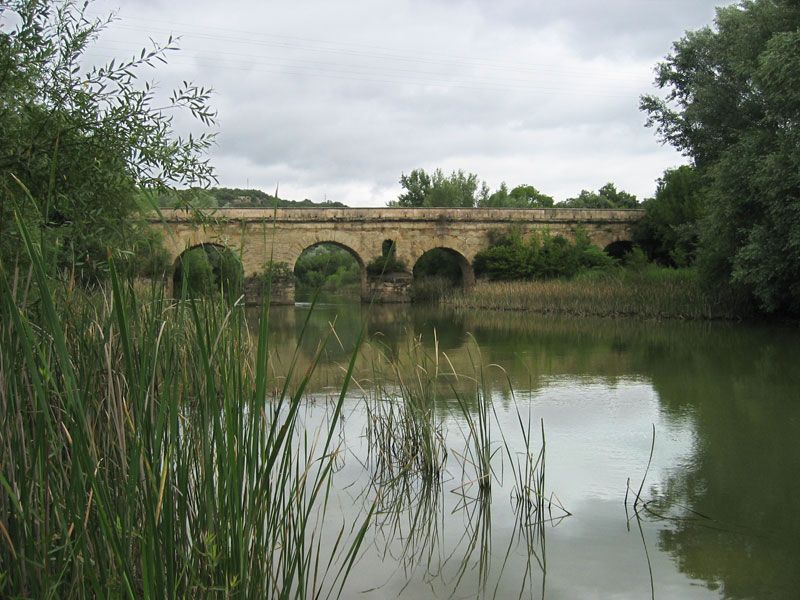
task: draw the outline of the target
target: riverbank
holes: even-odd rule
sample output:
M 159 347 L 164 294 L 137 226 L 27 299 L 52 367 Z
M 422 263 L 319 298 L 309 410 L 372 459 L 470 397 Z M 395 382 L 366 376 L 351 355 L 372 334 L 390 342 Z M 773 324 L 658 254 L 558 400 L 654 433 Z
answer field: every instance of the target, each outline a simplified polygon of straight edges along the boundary
M 524 311 L 545 314 L 561 314 L 578 316 L 631 317 L 650 319 L 736 320 L 749 315 L 746 308 L 732 299 L 711 295 L 703 289 L 694 271 L 650 267 L 640 270 L 619 270 L 609 273 L 586 273 L 569 280 L 519 281 L 498 282 L 480 281 L 469 290 L 459 290 L 443 298 L 441 303 L 460 309 L 485 309 L 507 311 Z

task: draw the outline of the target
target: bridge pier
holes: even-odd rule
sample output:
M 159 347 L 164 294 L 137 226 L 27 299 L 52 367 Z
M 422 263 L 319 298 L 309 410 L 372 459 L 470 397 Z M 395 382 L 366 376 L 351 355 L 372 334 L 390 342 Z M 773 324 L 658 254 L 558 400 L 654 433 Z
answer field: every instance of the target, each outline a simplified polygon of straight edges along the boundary
M 277 276 L 272 279 L 270 292 L 269 303 L 275 305 L 290 305 L 295 303 L 295 285 L 293 277 L 283 277 Z M 266 300 L 267 288 L 267 278 L 263 275 L 253 275 L 245 279 L 243 289 L 245 301 L 246 305 L 259 305 Z
M 366 302 L 385 303 L 407 303 L 411 301 L 411 287 L 413 276 L 409 273 L 401 272 L 399 273 L 389 273 L 378 275 L 367 275 L 367 280 L 365 292 L 362 296 L 362 301 Z

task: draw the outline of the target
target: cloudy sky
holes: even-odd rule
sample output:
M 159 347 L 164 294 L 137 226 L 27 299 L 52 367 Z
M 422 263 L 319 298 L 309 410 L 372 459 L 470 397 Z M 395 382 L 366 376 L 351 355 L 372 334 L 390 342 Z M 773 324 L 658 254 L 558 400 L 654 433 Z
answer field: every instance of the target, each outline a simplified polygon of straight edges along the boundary
M 380 206 L 399 195 L 399 175 L 415 168 L 474 171 L 494 189 L 504 180 L 511 186 L 526 182 L 560 200 L 611 181 L 642 198 L 653 194 L 655 181 L 665 169 L 685 162 L 678 153 L 659 144 L 637 107 L 640 94 L 652 91 L 653 66 L 685 31 L 711 23 L 718 0 L 376 0 L 211 1 L 199 0 L 100 0 L 90 9 L 96 14 L 115 9 L 119 17 L 95 44 L 89 58 L 124 57 L 148 44 L 148 39 L 165 40 L 170 34 L 181 35 L 181 49 L 149 76 L 165 91 L 184 79 L 215 88 L 213 103 L 219 114 L 218 140 L 212 154 L 221 186 L 279 189 L 282 197 L 338 200 L 352 206 Z

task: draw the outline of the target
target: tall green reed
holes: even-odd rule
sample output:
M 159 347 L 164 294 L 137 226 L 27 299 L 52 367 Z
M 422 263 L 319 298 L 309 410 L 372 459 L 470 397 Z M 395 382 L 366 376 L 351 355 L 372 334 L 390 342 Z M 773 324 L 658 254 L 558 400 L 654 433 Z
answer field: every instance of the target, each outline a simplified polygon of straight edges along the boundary
M 49 279 L 38 247 L 22 222 L 18 224 L 33 266 L 31 284 L 2 268 L 0 275 L 0 567 L 0 595 L 11 597 L 259 597 L 300 598 L 337 596 L 353 564 L 372 513 L 369 509 L 361 522 L 342 526 L 332 542 L 322 540 L 316 525 L 326 508 L 336 456 L 334 433 L 352 372 L 354 357 L 327 427 L 311 432 L 300 426 L 299 409 L 313 366 L 292 390 L 287 381 L 277 395 L 270 394 L 269 353 L 269 308 L 264 306 L 255 340 L 251 338 L 242 306 L 192 301 L 169 303 L 158 286 L 142 299 L 112 268 L 110 289 L 88 293 Z

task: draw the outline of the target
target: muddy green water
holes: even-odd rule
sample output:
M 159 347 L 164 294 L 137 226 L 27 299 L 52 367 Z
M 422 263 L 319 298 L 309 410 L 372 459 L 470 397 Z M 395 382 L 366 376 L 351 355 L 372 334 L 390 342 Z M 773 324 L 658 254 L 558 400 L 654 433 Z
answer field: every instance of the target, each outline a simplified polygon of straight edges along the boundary
M 475 489 L 464 491 L 465 420 L 444 390 L 437 412 L 445 430 L 448 458 L 440 489 L 420 495 L 416 486 L 398 519 L 382 513 L 371 528 L 342 595 L 361 598 L 495 597 L 502 598 L 800 598 L 800 334 L 796 328 L 731 324 L 562 319 L 484 312 L 455 313 L 431 308 L 342 306 L 315 307 L 300 345 L 299 363 L 308 362 L 333 323 L 337 335 L 329 337 L 304 416 L 310 424 L 326 418 L 327 398 L 334 393 L 362 322 L 366 322 L 370 343 L 357 370 L 358 383 L 367 391 L 374 382 L 375 350 L 400 357 L 416 339 L 431 356 L 437 348 L 455 370 L 466 373 L 477 363 L 502 365 L 486 369 L 497 418 L 493 425 L 496 445 L 501 431 L 517 451 L 524 446 L 514 406 L 535 424 L 535 450 L 539 445 L 538 422 L 543 419 L 547 440 L 546 491 L 555 494 L 570 516 L 555 508 L 544 527 L 525 526 L 513 508 L 509 471 L 499 472 L 488 497 L 479 498 Z M 357 519 L 376 491 L 368 485 L 366 414 L 362 393 L 355 389 L 348 396 L 341 427 L 342 458 L 328 512 L 320 527 L 331 535 L 345 520 Z M 272 309 L 274 355 L 277 370 L 286 366 L 309 311 L 305 306 Z M 653 425 L 656 433 L 653 459 L 641 493 L 648 506 L 633 515 L 631 492 L 625 507 L 627 480 L 638 490 L 649 458 Z

